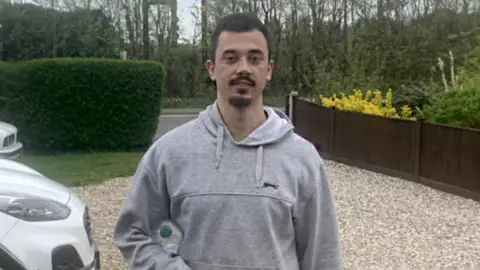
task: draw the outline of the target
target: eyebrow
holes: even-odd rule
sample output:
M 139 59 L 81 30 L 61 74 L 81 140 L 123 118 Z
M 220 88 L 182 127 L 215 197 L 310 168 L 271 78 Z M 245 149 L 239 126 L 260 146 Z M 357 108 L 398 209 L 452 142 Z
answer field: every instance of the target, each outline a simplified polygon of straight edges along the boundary
M 264 54 L 261 50 L 257 49 L 250 49 L 249 51 L 248 49 L 248 54 L 262 54 L 262 55 Z M 238 54 L 238 51 L 233 49 L 228 49 L 226 50 L 222 53 L 223 55 L 228 54 Z

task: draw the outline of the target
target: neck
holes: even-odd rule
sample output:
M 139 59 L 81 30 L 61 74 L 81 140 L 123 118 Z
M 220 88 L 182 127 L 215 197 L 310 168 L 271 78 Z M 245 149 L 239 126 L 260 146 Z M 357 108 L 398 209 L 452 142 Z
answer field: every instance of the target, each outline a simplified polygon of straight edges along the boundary
M 266 116 L 264 110 L 262 102 L 252 103 L 248 108 L 239 109 L 234 107 L 228 103 L 220 102 L 217 99 L 217 105 L 221 116 L 228 129 L 232 136 L 240 137 L 244 137 L 248 136 L 251 132 L 259 126 L 266 120 Z

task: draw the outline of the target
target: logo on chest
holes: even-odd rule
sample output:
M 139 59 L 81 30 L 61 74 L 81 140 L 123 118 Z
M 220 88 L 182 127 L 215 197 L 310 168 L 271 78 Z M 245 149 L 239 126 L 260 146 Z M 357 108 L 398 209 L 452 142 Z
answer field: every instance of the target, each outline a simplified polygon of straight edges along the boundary
M 278 190 L 279 185 L 270 183 L 268 182 L 264 182 L 262 188 L 272 188 L 276 190 Z

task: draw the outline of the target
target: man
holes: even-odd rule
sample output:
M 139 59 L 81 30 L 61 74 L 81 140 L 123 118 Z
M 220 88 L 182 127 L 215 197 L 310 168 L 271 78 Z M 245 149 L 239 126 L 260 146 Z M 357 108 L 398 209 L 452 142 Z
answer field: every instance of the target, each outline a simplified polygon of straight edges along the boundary
M 199 114 L 198 118 L 178 127 L 159 138 L 143 157 L 132 181 L 132 186 L 126 198 L 115 228 L 114 240 L 132 270 L 174 270 L 274 270 L 306 270 L 341 269 L 342 259 L 336 214 L 322 160 L 312 144 L 294 133 L 292 124 L 282 112 L 263 105 L 262 93 L 266 83 L 271 79 L 274 62 L 269 58 L 270 46 L 267 29 L 258 18 L 252 15 L 240 13 L 224 17 L 216 27 L 211 40 L 213 60 L 205 62 L 212 81 L 216 82 L 217 98 L 215 103 Z M 178 249 L 178 256 L 169 256 L 156 239 L 156 230 L 162 222 L 170 219 L 182 231 L 183 237 Z

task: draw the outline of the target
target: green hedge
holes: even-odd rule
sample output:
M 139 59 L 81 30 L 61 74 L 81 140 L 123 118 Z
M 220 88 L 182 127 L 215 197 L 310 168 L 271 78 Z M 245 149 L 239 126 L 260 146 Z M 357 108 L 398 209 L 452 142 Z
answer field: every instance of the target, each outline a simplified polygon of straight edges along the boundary
M 24 143 L 25 151 L 32 152 L 68 152 L 129 150 L 148 147 L 151 142 L 155 132 L 160 112 L 164 74 L 162 65 L 154 62 L 104 59 L 81 59 L 64 58 L 60 59 L 45 59 L 14 63 L 9 77 L 10 93 L 14 93 L 15 99 L 7 104 L 4 114 L 8 120 L 19 128 L 19 138 Z
M 8 75 L 7 73 L 9 70 L 9 64 L 0 61 L 0 122 L 2 119 L 3 109 L 5 108 L 9 95 L 7 92 L 6 87 Z
M 431 99 L 430 103 L 425 105 L 423 110 L 426 120 L 430 122 L 450 125 L 468 128 L 480 129 L 480 84 L 474 83 L 472 84 L 466 84 L 463 89 L 456 89 L 436 95 Z

